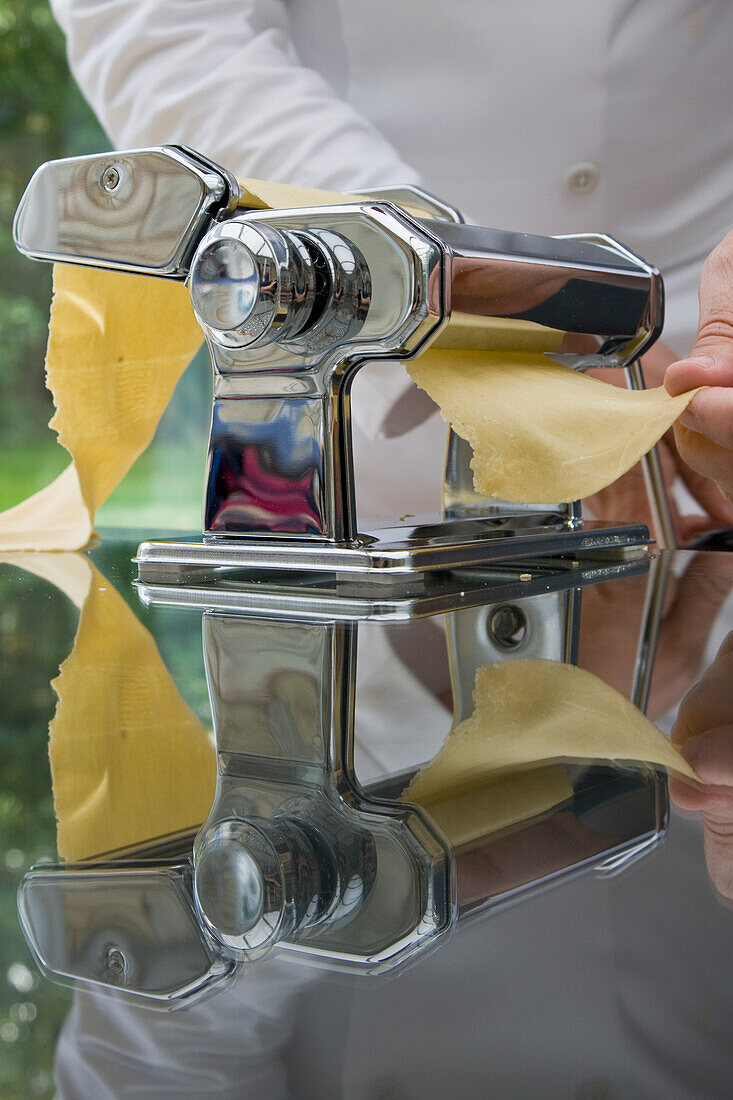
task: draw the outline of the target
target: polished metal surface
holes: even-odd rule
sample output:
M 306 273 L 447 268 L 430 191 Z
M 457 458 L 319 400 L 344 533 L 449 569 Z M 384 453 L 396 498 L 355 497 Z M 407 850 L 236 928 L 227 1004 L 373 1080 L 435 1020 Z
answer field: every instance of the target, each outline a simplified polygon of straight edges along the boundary
M 378 620 L 382 622 L 403 622 L 460 608 L 484 605 L 489 591 L 494 601 L 511 602 L 567 588 L 569 571 L 575 588 L 588 584 L 646 573 L 651 565 L 649 556 L 632 556 L 622 561 L 600 561 L 560 558 L 532 559 L 446 572 L 406 574 L 403 587 L 393 580 L 381 590 L 373 584 L 361 584 L 357 575 L 325 576 L 316 589 L 310 575 L 283 571 L 267 575 L 264 579 L 237 569 L 222 568 L 180 567 L 172 584 L 169 573 L 173 567 L 163 567 L 159 580 L 136 581 L 137 592 L 145 605 L 258 613 L 269 618 L 307 618 L 317 621 L 329 621 L 336 617 L 343 621 Z M 575 652 L 568 641 L 567 653 Z
M 220 985 L 233 971 L 233 962 L 213 953 L 197 920 L 191 896 L 191 866 L 158 860 L 103 864 L 42 866 L 32 870 L 24 879 L 18 895 L 19 916 L 26 939 L 41 970 L 55 980 L 98 989 L 111 987 L 127 996 L 162 1008 L 188 1003 Z
M 214 407 L 207 465 L 203 528 L 209 534 L 272 536 L 265 543 L 280 543 L 284 536 L 305 536 L 334 542 L 355 538 L 357 521 L 352 464 L 349 394 L 355 372 L 368 357 L 403 358 L 413 353 L 441 322 L 443 313 L 433 316 L 428 305 L 431 280 L 440 279 L 441 252 L 437 242 L 393 206 L 363 203 L 339 207 L 322 207 L 293 212 L 256 212 L 243 216 L 255 230 L 262 224 L 310 246 L 320 272 L 322 304 L 297 335 L 262 347 L 227 349 L 212 338 L 210 348 L 214 369 Z
M 193 566 L 305 571 L 315 573 L 359 574 L 370 578 L 397 577 L 416 572 L 452 569 L 522 558 L 585 554 L 592 558 L 612 554 L 643 556 L 650 539 L 645 525 L 611 526 L 589 520 L 570 528 L 562 517 L 551 513 L 527 514 L 517 516 L 436 521 L 411 528 L 404 527 L 364 533 L 352 544 L 290 540 L 275 544 L 246 540 L 221 539 L 144 542 L 139 547 L 136 559 L 140 581 L 156 580 L 167 574 L 169 582 L 175 583 L 177 571 Z
M 389 201 L 400 207 L 415 211 L 422 211 L 432 219 L 462 224 L 466 221 L 460 210 L 447 202 L 421 187 L 414 185 L 389 185 L 361 190 L 352 193 L 357 196 L 372 198 L 378 201 Z
M 662 283 L 656 271 L 607 238 L 536 238 L 457 224 L 419 222 L 439 246 L 444 261 L 427 272 L 413 252 L 413 271 L 418 275 L 433 322 L 432 341 L 436 346 L 506 350 L 527 346 L 571 367 L 623 366 L 652 343 L 662 326 Z M 228 384 L 216 384 L 204 521 L 204 532 L 250 535 L 313 535 L 336 541 L 354 540 L 359 530 L 353 483 L 348 400 L 338 399 L 339 387 L 365 359 L 356 359 L 348 333 L 326 342 L 333 354 L 326 373 L 307 358 L 308 326 L 289 345 L 295 357 L 285 358 L 275 350 L 251 360 L 211 353 L 216 368 Z M 447 468 L 446 494 L 453 516 L 459 506 L 462 515 L 496 514 L 497 505 L 475 495 L 465 450 L 453 436 Z M 403 310 L 423 323 L 417 300 L 411 302 L 410 282 L 395 280 L 393 254 L 362 249 L 375 289 L 387 285 L 404 300 Z M 386 354 L 383 339 L 367 345 L 374 338 L 367 325 L 357 336 L 368 342 L 361 349 L 369 358 Z M 348 209 L 343 209 L 341 234 L 354 242 L 357 220 L 350 226 Z M 409 348 L 392 343 L 390 357 L 404 357 Z M 576 510 L 564 505 L 558 508 L 572 523 Z M 314 228 L 311 234 L 317 242 L 324 232 Z M 518 509 L 507 503 L 503 511 L 509 515 Z M 311 370 L 307 380 L 298 376 L 304 368 Z
M 495 351 L 529 350 L 577 370 L 595 366 L 628 367 L 656 340 L 663 320 L 663 289 L 658 271 L 617 242 L 601 235 L 542 237 L 462 224 L 457 210 L 414 189 L 394 189 L 350 204 L 282 211 L 243 211 L 235 206 L 239 188 L 227 172 L 188 149 L 159 148 L 47 163 L 32 180 L 16 217 L 16 242 L 29 255 L 162 275 L 189 276 L 193 308 L 208 338 L 214 372 L 214 402 L 206 468 L 202 526 L 205 535 L 242 539 L 242 562 L 290 567 L 296 550 L 303 569 L 334 569 L 334 560 L 365 573 L 451 567 L 495 558 L 493 546 L 481 556 L 473 551 L 489 530 L 478 524 L 471 540 L 457 541 L 448 528 L 425 547 L 406 531 L 397 549 L 385 532 L 366 554 L 355 494 L 350 415 L 351 386 L 358 368 L 373 359 L 410 360 L 428 346 Z M 446 518 L 519 517 L 503 533 L 521 540 L 528 508 L 484 499 L 473 491 L 468 448 L 453 436 L 449 444 L 445 494 Z M 559 549 L 588 547 L 584 535 L 564 537 L 578 522 L 577 504 L 529 510 L 543 518 Z M 648 463 L 657 516 L 664 516 L 663 489 L 653 459 Z M 433 212 L 435 220 L 416 218 L 396 204 Z M 614 533 L 603 545 L 620 544 L 637 536 Z M 556 531 L 558 515 L 568 532 Z
M 199 589 L 142 589 L 144 602 L 204 608 L 204 645 L 218 750 L 219 776 L 214 806 L 196 841 L 193 854 L 197 907 L 204 925 L 228 957 L 252 961 L 277 945 L 340 965 L 394 967 L 449 926 L 429 921 L 422 906 L 414 910 L 412 930 L 394 924 L 395 913 L 389 917 L 390 937 L 377 953 L 371 939 L 359 948 L 361 915 L 379 908 L 385 870 L 377 814 L 391 814 L 392 858 L 401 848 L 403 875 L 415 856 L 415 842 L 427 843 L 420 817 L 397 824 L 398 797 L 408 778 L 402 774 L 367 786 L 354 768 L 353 695 L 358 705 L 357 616 L 351 606 L 342 617 L 340 604 L 316 605 L 308 590 L 290 592 L 290 621 L 278 621 L 275 602 L 258 607 L 231 599 L 228 608 L 216 603 L 219 592 L 215 577 Z M 582 587 L 646 572 L 648 559 L 619 564 L 527 563 L 536 585 L 524 588 L 498 571 L 473 577 L 469 570 L 444 598 L 446 641 L 452 686 L 454 725 L 471 715 L 477 669 L 511 657 L 576 662 Z M 650 771 L 631 788 L 580 770 L 574 778 L 575 796 L 591 817 L 621 790 L 632 796 L 625 832 L 588 834 L 572 860 L 574 869 L 632 858 L 654 842 L 663 827 L 661 788 Z M 460 913 L 471 915 L 520 895 L 534 880 L 505 889 L 486 884 L 483 894 L 458 892 Z M 421 617 L 434 615 L 436 606 L 414 594 L 402 600 L 402 622 L 421 635 Z M 436 897 L 431 877 L 442 868 L 427 861 L 413 887 Z M 365 624 L 376 615 L 371 598 L 362 596 L 360 618 Z M 228 595 L 252 595 L 252 587 L 232 582 Z M 569 868 L 549 863 L 546 882 Z M 473 604 L 465 599 L 473 583 Z
M 198 835 L 194 849 L 194 886 L 197 909 L 209 933 L 226 948 L 245 957 L 253 957 L 312 922 L 324 907 L 321 881 L 328 878 L 328 866 L 321 867 L 317 854 L 304 832 L 291 822 L 225 819 Z
M 578 591 L 573 573 L 572 579 L 565 573 L 564 584 L 559 583 L 556 590 L 540 595 L 500 599 L 495 602 L 478 604 L 473 611 L 451 616 L 447 623 L 452 659 L 452 687 L 454 718 L 457 723 L 473 714 L 476 671 L 481 665 L 492 664 L 512 656 L 527 658 L 573 662 L 579 614 Z
M 93 155 L 48 162 L 39 168 L 28 185 L 14 218 L 14 240 L 19 250 L 32 258 L 105 267 L 145 274 L 183 278 L 187 275 L 193 249 L 213 219 L 232 207 L 239 189 L 231 174 L 189 150 L 169 145 L 146 149 Z
M 257 959 L 277 946 L 357 969 L 393 966 L 448 928 L 450 920 L 445 848 L 413 808 L 393 802 L 373 804 L 368 793 L 356 790 L 351 759 L 353 719 L 351 708 L 356 672 L 356 626 L 348 622 L 311 620 L 302 606 L 299 618 L 285 623 L 260 614 L 205 612 L 203 619 L 204 652 L 217 747 L 218 773 L 213 806 L 193 845 L 196 907 L 209 934 L 227 957 L 242 961 Z M 395 876 L 403 878 L 399 892 L 410 891 L 410 904 L 403 910 L 395 904 Z
M 472 346 L 494 352 L 516 348 L 520 330 L 522 348 L 546 354 L 548 358 L 575 369 L 625 366 L 629 388 L 644 389 L 643 377 L 638 357 L 654 343 L 662 328 L 664 313 L 663 283 L 657 270 L 615 240 L 603 234 L 584 234 L 547 238 L 493 231 L 496 253 L 489 258 L 480 234 L 470 226 L 448 231 L 452 254 L 452 307 L 450 321 L 437 338 L 435 346 L 458 347 Z M 446 514 L 453 517 L 499 508 L 510 514 L 534 508 L 482 498 L 474 489 L 470 445 L 451 431 L 447 449 L 443 496 Z M 667 495 L 655 449 L 642 460 L 657 538 L 662 546 L 674 547 Z M 580 515 L 579 502 L 557 506 L 571 524 Z M 552 324 L 547 320 L 550 308 L 554 313 Z
M 307 340 L 312 347 L 329 348 L 335 341 L 353 338 L 362 328 L 372 298 L 368 266 L 356 247 L 341 237 L 329 232 L 282 232 L 264 222 L 254 225 L 239 216 L 215 227 L 204 237 L 193 261 L 190 279 L 191 300 L 197 319 L 214 343 L 229 348 L 259 347 L 276 342 L 283 346 L 294 339 Z
M 527 350 L 545 353 L 550 359 L 575 369 L 626 366 L 649 348 L 661 331 L 663 320 L 663 283 L 657 270 L 613 239 L 599 234 L 545 237 L 468 225 L 445 224 L 438 231 L 449 260 L 450 317 L 435 346 L 479 348 L 498 351 Z
M 287 237 L 265 225 L 253 227 L 237 217 L 209 230 L 200 245 L 191 268 L 190 287 L 192 305 L 198 321 L 212 339 L 224 346 L 241 347 L 267 342 L 300 329 L 310 316 L 315 300 L 315 270 L 310 255 L 297 237 Z

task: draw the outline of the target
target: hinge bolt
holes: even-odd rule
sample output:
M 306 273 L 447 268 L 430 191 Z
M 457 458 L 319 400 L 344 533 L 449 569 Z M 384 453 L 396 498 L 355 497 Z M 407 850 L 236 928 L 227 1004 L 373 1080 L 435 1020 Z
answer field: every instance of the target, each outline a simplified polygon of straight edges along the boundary
M 123 985 L 127 976 L 127 961 L 123 953 L 116 946 L 111 946 L 107 948 L 104 961 L 104 970 L 105 976 L 112 985 Z
M 102 173 L 101 181 L 103 189 L 108 192 L 112 192 L 118 186 L 120 179 L 120 174 L 117 168 L 113 166 L 107 166 Z

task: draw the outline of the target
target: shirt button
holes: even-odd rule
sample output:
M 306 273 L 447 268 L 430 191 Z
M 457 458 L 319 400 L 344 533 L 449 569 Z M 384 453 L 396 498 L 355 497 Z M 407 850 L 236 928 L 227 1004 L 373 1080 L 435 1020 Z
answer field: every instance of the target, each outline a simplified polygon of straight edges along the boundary
M 569 172 L 566 178 L 566 182 L 569 189 L 576 194 L 586 194 L 592 192 L 597 185 L 600 177 L 600 172 L 597 166 L 590 162 L 582 162 L 572 167 Z

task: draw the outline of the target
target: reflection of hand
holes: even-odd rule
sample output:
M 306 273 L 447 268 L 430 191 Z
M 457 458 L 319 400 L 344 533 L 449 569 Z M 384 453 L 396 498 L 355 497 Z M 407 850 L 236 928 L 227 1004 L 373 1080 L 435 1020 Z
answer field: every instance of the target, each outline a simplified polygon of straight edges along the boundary
M 545 302 L 562 290 L 572 275 L 569 269 L 508 261 L 495 260 L 489 265 L 466 258 L 457 258 L 453 260 L 452 275 L 452 307 L 454 311 L 477 315 L 504 316 L 517 315 Z
M 705 856 L 710 876 L 717 890 L 725 897 L 733 899 L 733 631 L 722 644 L 714 662 L 683 700 L 672 734 L 673 740 L 680 744 L 684 755 L 696 770 L 703 784 L 702 788 L 695 788 L 674 777 L 669 780 L 670 796 L 679 807 L 700 812 L 704 829 Z
M 691 494 L 705 511 L 705 515 L 681 515 L 671 498 L 670 503 L 673 522 L 678 539 L 683 544 L 704 531 L 719 527 L 733 525 L 733 504 L 726 499 L 714 482 L 686 462 L 687 455 L 678 449 L 675 428 L 667 433 L 658 445 L 661 464 L 668 489 L 679 476 Z M 598 519 L 613 522 L 644 522 L 652 529 L 652 522 L 641 464 L 638 464 L 609 487 L 584 502 Z M 661 386 L 666 377 L 667 368 L 675 361 L 674 352 L 659 341 L 642 360 L 646 383 L 650 387 Z M 611 384 L 624 385 L 625 379 L 620 371 L 599 370 L 587 372 Z M 684 386 L 675 392 L 683 392 Z
M 668 574 L 647 713 L 652 720 L 659 718 L 677 703 L 697 673 L 708 637 L 719 610 L 733 586 L 733 555 L 698 552 L 691 560 L 685 573 L 680 578 Z M 586 587 L 582 594 L 579 651 L 579 664 L 597 675 L 621 693 L 628 695 L 632 681 L 641 616 L 649 574 L 641 577 L 615 580 Z
M 710 254 L 704 265 L 700 285 L 700 317 L 695 345 L 690 356 L 670 366 L 665 375 L 665 386 L 671 394 L 678 394 L 699 386 L 707 387 L 696 395 L 676 426 L 674 432 L 677 447 L 684 461 L 700 476 L 715 482 L 729 503 L 733 503 L 733 232 Z

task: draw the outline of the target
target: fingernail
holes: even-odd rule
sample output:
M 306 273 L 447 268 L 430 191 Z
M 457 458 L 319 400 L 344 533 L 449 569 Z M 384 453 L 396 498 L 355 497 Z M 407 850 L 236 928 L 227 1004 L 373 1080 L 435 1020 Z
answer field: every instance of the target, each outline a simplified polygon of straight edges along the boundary
M 679 422 L 688 429 L 694 431 L 699 431 L 699 427 L 697 419 L 694 412 L 690 406 L 688 406 L 679 417 Z
M 702 734 L 688 739 L 681 748 L 681 753 L 694 770 L 702 783 L 709 784 L 720 784 L 720 770 L 705 751 L 706 745 L 706 736 Z

